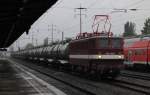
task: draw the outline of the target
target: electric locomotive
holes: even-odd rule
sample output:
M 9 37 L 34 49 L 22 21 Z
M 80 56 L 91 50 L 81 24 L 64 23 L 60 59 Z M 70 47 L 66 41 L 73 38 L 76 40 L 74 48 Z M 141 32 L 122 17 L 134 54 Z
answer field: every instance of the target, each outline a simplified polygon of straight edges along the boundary
M 92 73 L 97 76 L 104 77 L 108 76 L 115 77 L 119 74 L 121 68 L 122 70 L 123 66 L 124 57 L 123 52 L 123 38 L 119 37 L 109 37 L 105 35 L 105 36 L 101 33 L 92 33 L 94 34 L 88 33 L 83 33 L 83 36 L 88 35 L 94 35 L 90 37 L 86 36 L 85 38 L 80 35 L 80 37 L 83 39 L 77 39 L 70 42 L 69 47 L 69 63 L 74 67 L 80 69 L 80 71 L 90 73 Z M 102 35 L 104 36 L 101 36 Z

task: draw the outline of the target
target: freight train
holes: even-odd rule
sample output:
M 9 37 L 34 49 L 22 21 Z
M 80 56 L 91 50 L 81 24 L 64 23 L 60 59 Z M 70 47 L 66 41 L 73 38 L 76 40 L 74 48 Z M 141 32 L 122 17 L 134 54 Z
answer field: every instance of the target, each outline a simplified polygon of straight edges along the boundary
M 124 68 L 123 67 L 124 56 L 123 53 L 123 47 L 124 41 L 122 37 L 114 37 L 110 31 L 106 32 L 107 31 L 100 32 L 96 31 L 92 33 L 86 33 L 88 32 L 82 33 L 81 33 L 75 38 L 77 39 L 72 40 L 69 42 L 55 44 L 48 46 L 39 48 L 35 48 L 31 49 L 18 51 L 13 53 L 12 54 L 13 57 L 26 59 L 33 60 L 42 60 L 49 63 L 49 64 L 52 63 L 53 65 L 62 66 L 66 68 L 68 68 L 72 71 L 77 71 L 95 75 L 99 77 L 109 77 L 114 78 L 120 73 L 120 69 Z
M 128 67 L 139 69 L 148 68 L 150 68 L 149 64 L 150 66 L 150 35 L 145 35 L 143 36 L 136 37 L 126 38 L 125 41 L 124 48 L 125 62 Z

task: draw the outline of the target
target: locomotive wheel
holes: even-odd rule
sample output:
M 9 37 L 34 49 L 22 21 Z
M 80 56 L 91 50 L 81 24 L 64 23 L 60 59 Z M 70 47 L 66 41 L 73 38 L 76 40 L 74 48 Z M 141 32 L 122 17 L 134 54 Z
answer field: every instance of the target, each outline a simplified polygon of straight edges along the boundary
M 81 73 L 80 71 L 81 75 L 83 75 L 85 74 L 85 67 L 83 66 L 81 66 Z
M 110 70 L 106 69 L 108 70 L 105 69 L 103 70 L 101 70 L 98 76 L 99 79 L 103 80 L 107 79 L 110 75 L 109 74 Z
M 77 70 L 78 66 L 76 65 L 72 65 L 72 70 L 73 72 L 77 72 Z
M 60 69 L 61 64 L 60 61 L 54 61 L 54 66 L 56 69 Z
M 47 67 L 49 63 L 47 62 L 49 61 L 43 61 L 44 64 L 42 64 L 46 67 Z
M 72 71 L 72 68 L 70 64 L 66 63 L 67 64 L 61 64 L 61 66 L 64 70 L 68 72 L 68 71 Z
M 101 77 L 100 73 L 96 70 L 92 70 L 90 74 L 91 79 L 90 77 L 90 79 L 97 81 L 97 80 L 101 79 Z
M 120 74 L 120 70 L 118 69 L 113 69 L 111 70 L 110 70 L 108 74 L 108 78 L 113 79 L 114 79 Z

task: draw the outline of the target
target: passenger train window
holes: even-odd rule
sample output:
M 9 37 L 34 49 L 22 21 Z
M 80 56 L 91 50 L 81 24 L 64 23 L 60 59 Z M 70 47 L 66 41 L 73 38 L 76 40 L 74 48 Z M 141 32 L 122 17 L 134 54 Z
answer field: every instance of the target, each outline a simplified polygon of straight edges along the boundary
M 144 50 L 140 49 L 136 50 L 135 51 L 135 55 L 144 55 Z

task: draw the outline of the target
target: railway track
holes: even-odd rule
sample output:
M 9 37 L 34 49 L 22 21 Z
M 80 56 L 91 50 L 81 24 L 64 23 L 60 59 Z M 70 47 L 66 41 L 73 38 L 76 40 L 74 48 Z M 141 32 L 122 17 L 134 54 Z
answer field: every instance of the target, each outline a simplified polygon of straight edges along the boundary
M 107 79 L 109 80 L 105 79 L 107 80 L 102 80 L 102 82 L 107 83 L 108 85 L 108 83 L 112 85 L 126 89 L 130 89 L 129 90 L 144 94 L 149 95 L 150 95 L 150 85 L 148 86 L 141 83 L 135 82 L 134 84 L 134 82 L 127 79 L 125 80 L 117 79 L 113 80 Z M 98 85 L 97 86 L 100 84 L 98 83 L 97 82 Z
M 148 95 L 150 95 L 150 78 L 149 74 L 136 72 L 126 71 L 121 71 L 120 78 L 118 78 L 112 83 L 111 84 L 122 87 L 123 88 L 129 89 L 134 91 L 142 93 Z
M 150 85 L 149 87 L 147 86 L 137 84 L 125 81 L 119 80 L 113 80 L 115 81 L 111 81 L 111 86 L 112 85 L 123 88 L 131 90 L 137 92 L 142 93 L 148 95 L 150 95 Z M 71 84 L 63 80 L 59 79 L 57 79 L 57 78 L 50 75 L 50 77 L 54 77 L 53 78 L 62 82 L 75 88 L 83 92 L 85 92 L 91 95 L 97 95 L 97 94 L 90 91 L 88 91 L 82 88 L 78 87 L 73 84 Z M 99 86 L 97 85 L 92 84 L 88 83 L 85 84 L 87 84 L 94 87 L 99 88 Z M 103 81 L 106 83 L 110 83 L 110 82 Z M 45 74 L 48 75 L 49 77 L 49 74 Z M 41 73 L 43 73 L 42 71 Z
M 148 74 L 136 72 L 127 71 L 123 71 L 123 73 L 122 71 L 120 75 L 126 77 L 130 77 L 138 79 L 146 80 L 150 81 L 150 75 Z
M 119 80 L 115 80 L 112 82 L 108 82 L 112 84 L 112 85 L 116 85 L 115 86 L 127 89 L 141 93 L 148 95 L 150 95 L 150 85 L 149 87 L 147 86 L 137 84 L 125 81 Z
M 100 83 L 105 83 L 102 85 L 107 85 L 112 86 L 111 88 L 115 87 L 113 86 L 118 87 L 124 89 L 124 90 L 128 90 L 133 91 L 138 93 L 142 93 L 138 95 L 144 94 L 149 95 L 150 95 L 150 87 L 148 86 L 146 86 L 130 82 L 117 79 L 112 81 L 111 80 L 91 82 L 82 82 L 79 80 L 80 81 L 75 80 L 76 82 L 77 83 L 73 82 L 72 84 L 72 81 L 61 79 L 63 78 L 53 75 L 52 73 L 55 73 L 53 72 L 51 73 L 47 71 L 45 70 L 43 70 L 39 68 L 35 67 L 30 64 L 31 65 L 23 64 L 24 65 L 30 68 L 31 69 L 32 69 L 47 76 L 59 81 L 76 89 L 87 94 L 88 95 L 98 95 L 102 92 L 97 92 L 101 90 L 101 88 L 100 90 L 102 84 Z

